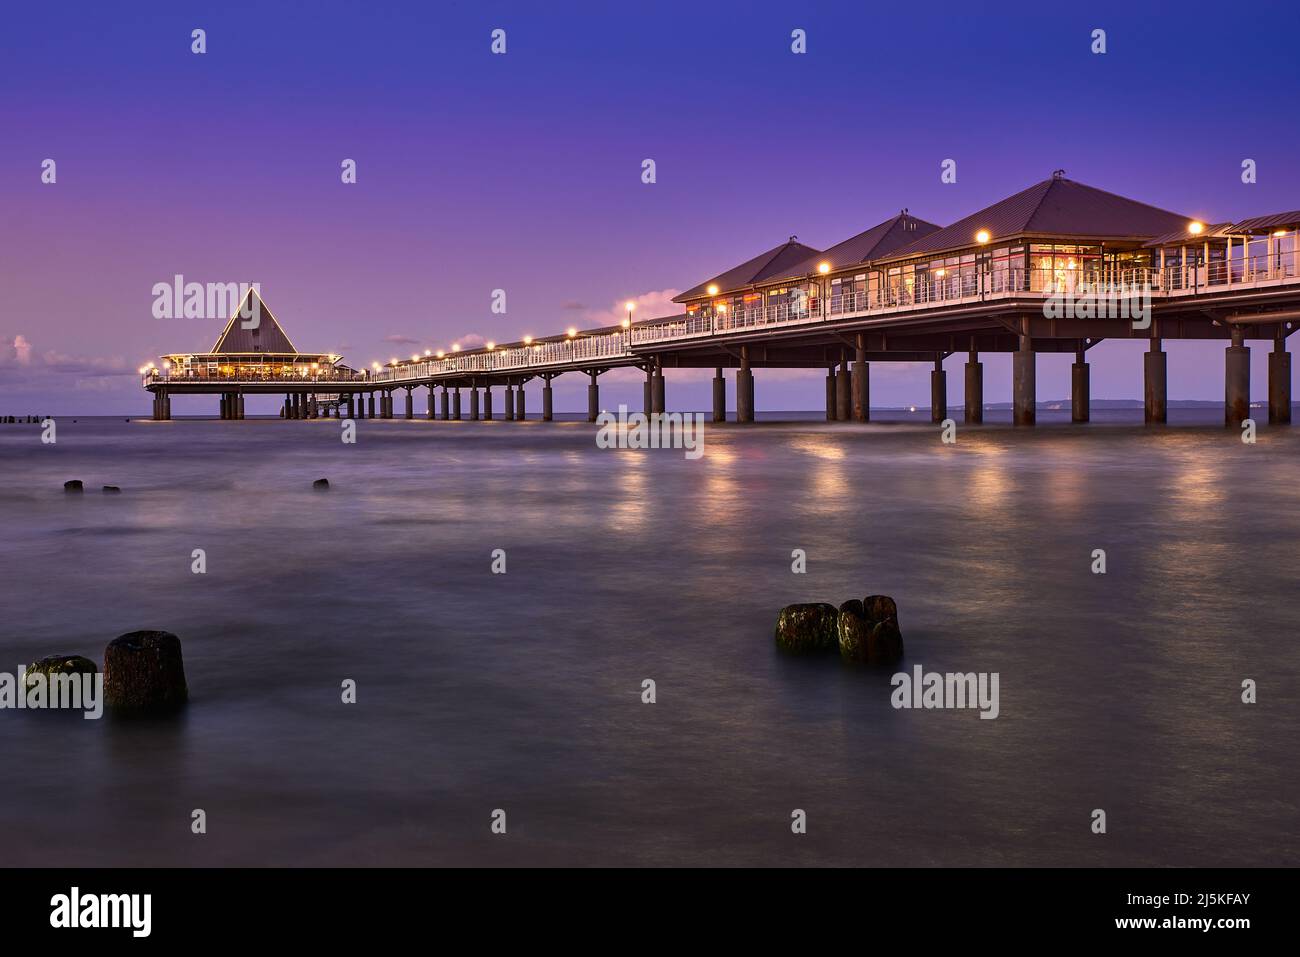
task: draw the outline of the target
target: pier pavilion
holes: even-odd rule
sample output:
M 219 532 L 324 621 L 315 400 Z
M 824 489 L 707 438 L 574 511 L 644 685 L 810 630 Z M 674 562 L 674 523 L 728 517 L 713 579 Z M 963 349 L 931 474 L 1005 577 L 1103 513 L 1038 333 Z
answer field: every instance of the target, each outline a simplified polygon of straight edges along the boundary
M 149 391 L 272 391 L 320 393 L 326 383 L 349 414 L 393 417 L 395 392 L 405 390 L 404 417 L 414 417 L 414 390 L 428 388 L 428 418 L 465 418 L 461 392 L 469 390 L 468 419 L 493 418 L 493 389 L 502 388 L 505 419 L 523 419 L 525 382 L 543 380 L 541 419 L 551 419 L 551 382 L 562 373 L 588 375 L 588 419 L 599 414 L 599 376 L 611 368 L 634 367 L 645 372 L 645 411 L 664 411 L 666 371 L 676 368 L 714 368 L 713 419 L 725 420 L 728 393 L 724 370 L 733 370 L 736 420 L 753 421 L 755 370 L 770 368 L 825 368 L 827 419 L 868 421 L 871 362 L 931 362 L 932 416 L 937 423 L 948 416 L 945 358 L 964 353 L 965 420 L 982 422 L 984 401 L 981 353 L 1008 353 L 1012 356 L 1014 422 L 1031 426 L 1035 419 L 1037 353 L 1072 353 L 1072 414 L 1079 423 L 1089 419 L 1089 350 L 1106 339 L 1136 340 L 1144 346 L 1144 391 L 1147 422 L 1165 422 L 1167 412 L 1165 340 L 1224 340 L 1225 424 L 1237 425 L 1249 415 L 1250 341 L 1269 343 L 1269 422 L 1291 421 L 1291 357 L 1285 346 L 1300 316 L 1300 211 L 1267 214 L 1239 222 L 1206 223 L 1068 179 L 1059 170 L 1050 177 L 943 228 L 903 212 L 823 251 L 791 239 L 700 283 L 678 297 L 680 314 L 605 327 L 397 360 L 364 372 L 347 369 L 334 357 L 317 357 L 310 382 L 292 363 L 262 367 L 268 378 L 258 380 L 231 363 L 205 383 L 167 363 L 143 377 Z
M 162 356 L 157 364 L 151 362 L 140 371 L 154 398 L 153 419 L 171 419 L 171 395 L 189 393 L 218 394 L 221 419 L 244 419 L 246 394 L 252 393 L 286 393 L 281 415 L 288 418 L 310 418 L 338 405 L 337 382 L 351 381 L 359 374 L 341 363 L 341 355 L 299 352 L 256 290 L 251 287 L 207 353 L 173 353 Z

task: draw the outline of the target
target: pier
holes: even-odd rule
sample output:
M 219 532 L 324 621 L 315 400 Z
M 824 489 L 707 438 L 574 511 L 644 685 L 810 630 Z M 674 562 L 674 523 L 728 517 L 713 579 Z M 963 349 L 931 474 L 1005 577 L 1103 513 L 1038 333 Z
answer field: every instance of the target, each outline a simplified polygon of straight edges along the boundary
M 142 384 L 153 396 L 154 419 L 168 419 L 173 394 L 215 394 L 221 418 L 242 419 L 247 394 L 282 394 L 284 418 L 524 419 L 524 383 L 543 381 L 540 418 L 552 420 L 552 382 L 565 373 L 587 376 L 588 421 L 600 412 L 599 377 L 612 368 L 638 368 L 644 375 L 644 411 L 665 412 L 669 373 L 677 369 L 713 368 L 713 422 L 726 421 L 729 392 L 737 423 L 753 422 L 759 371 L 771 368 L 824 369 L 826 420 L 869 422 L 871 363 L 908 362 L 929 364 L 933 421 L 948 419 L 950 395 L 944 359 L 965 355 L 961 408 L 966 422 L 981 422 L 985 403 L 981 354 L 1008 353 L 1013 359 L 1013 422 L 1032 427 L 1036 408 L 1036 356 L 1042 352 L 1071 354 L 1072 421 L 1089 421 L 1090 350 L 1104 340 L 1131 340 L 1144 351 L 1145 421 L 1163 424 L 1167 416 L 1167 340 L 1223 340 L 1224 422 L 1233 428 L 1249 417 L 1251 345 L 1268 347 L 1268 414 L 1271 425 L 1291 422 L 1291 357 L 1286 345 L 1300 315 L 1300 210 L 1266 215 L 1235 223 L 1205 223 L 1069 180 L 1060 173 L 944 228 L 903 212 L 823 251 L 789 240 L 679 295 L 680 314 L 584 330 L 414 357 L 363 370 L 344 366 L 340 356 L 298 353 L 264 304 L 256 335 L 232 318 L 210 354 L 166 356 L 142 370 Z

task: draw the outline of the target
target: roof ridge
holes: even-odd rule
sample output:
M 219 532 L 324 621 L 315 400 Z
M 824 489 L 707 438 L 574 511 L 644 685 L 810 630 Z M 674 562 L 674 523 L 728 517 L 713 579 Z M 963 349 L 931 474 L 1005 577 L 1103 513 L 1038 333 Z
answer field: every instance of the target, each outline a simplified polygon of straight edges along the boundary
M 770 266 L 771 266 L 784 250 L 793 245 L 797 244 L 797 236 L 792 234 L 786 242 L 775 247 L 771 250 L 771 254 L 753 274 L 750 280 L 751 284 L 754 281 L 753 276 L 759 276 Z
M 223 352 L 221 347 L 233 330 L 236 319 L 241 317 L 244 311 L 244 304 L 255 294 L 260 305 L 259 312 L 259 318 L 263 311 L 288 345 L 293 354 L 301 354 L 266 303 L 255 284 L 250 283 L 245 294 L 240 297 L 239 301 L 211 350 L 210 354 L 219 354 Z

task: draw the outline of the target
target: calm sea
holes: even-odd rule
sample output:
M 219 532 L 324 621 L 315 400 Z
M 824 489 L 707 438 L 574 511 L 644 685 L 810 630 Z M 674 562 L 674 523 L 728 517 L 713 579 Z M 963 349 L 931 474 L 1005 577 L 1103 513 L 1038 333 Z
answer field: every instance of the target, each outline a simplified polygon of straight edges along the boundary
M 1300 861 L 1300 589 L 1300 432 L 1262 427 L 1252 447 L 1218 425 L 1220 412 L 1173 412 L 1170 429 L 1144 430 L 1133 412 L 1103 414 L 1083 428 L 1044 413 L 1037 430 L 961 426 L 952 447 L 920 415 L 864 426 L 807 421 L 707 428 L 705 453 L 598 450 L 589 424 L 361 421 L 357 445 L 341 443 L 338 422 L 59 420 L 57 445 L 41 446 L 38 426 L 0 425 L 0 671 L 55 652 L 102 658 L 106 642 L 132 629 L 167 629 L 181 636 L 192 701 L 182 718 L 138 723 L 0 710 L 0 860 L 9 865 L 640 864 L 1039 865 L 1294 864 Z M 1000 674 L 1000 717 L 982 721 L 975 710 L 894 710 L 890 673 L 776 654 L 771 633 L 780 606 L 794 601 L 841 601 L 874 592 L 896 596 L 909 669 Z M 191 812 L 205 810 L 208 834 L 191 834 Z M 791 574 L 792 550 L 807 552 L 807 574 Z M 791 834 L 792 810 L 807 812 L 807 834 Z M 506 810 L 507 834 L 490 833 L 493 810 Z M 1106 810 L 1107 834 L 1091 833 L 1092 810 Z M 343 680 L 357 682 L 357 704 L 340 703 Z M 1258 683 L 1258 704 L 1240 702 L 1246 678 Z M 191 573 L 193 550 L 206 551 L 207 574 Z M 505 549 L 506 574 L 491 574 L 493 550 Z M 1107 574 L 1091 573 L 1096 548 L 1106 550 Z M 641 703 L 645 678 L 656 682 L 657 703 Z M 82 497 L 62 493 L 69 478 L 87 483 Z

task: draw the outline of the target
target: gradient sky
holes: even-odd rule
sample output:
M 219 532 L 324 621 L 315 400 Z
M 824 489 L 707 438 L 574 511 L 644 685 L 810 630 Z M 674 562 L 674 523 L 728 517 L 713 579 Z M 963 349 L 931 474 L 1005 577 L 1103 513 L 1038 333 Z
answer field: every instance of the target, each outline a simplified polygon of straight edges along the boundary
M 905 208 L 943 225 L 1065 168 L 1068 177 L 1212 222 L 1300 207 L 1300 68 L 1295 53 L 1300 11 L 1294 3 L 1068 4 L 906 4 L 878 10 L 861 3 L 452 4 L 87 2 L 8 5 L 0 32 L 0 414 L 147 413 L 135 369 L 161 352 L 208 349 L 221 322 L 151 317 L 152 286 L 179 273 L 193 281 L 255 281 L 300 349 L 341 352 L 353 366 L 481 338 L 505 339 L 615 321 L 619 302 L 637 297 L 642 318 L 667 312 L 670 296 L 791 236 L 822 249 Z M 1222 345 L 1170 343 L 1170 398 L 1222 399 Z M 1110 342 L 1091 352 L 1094 398 L 1132 398 L 1141 395 L 1141 344 Z M 757 372 L 759 409 L 820 408 L 823 372 Z M 928 366 L 873 364 L 873 404 L 928 404 Z M 697 374 L 668 372 L 669 407 L 706 407 L 709 387 Z M 1068 356 L 1040 358 L 1039 399 L 1068 396 Z M 986 402 L 1009 401 L 1009 359 L 986 356 Z M 640 401 L 638 373 L 605 376 L 605 404 Z M 557 409 L 584 409 L 586 381 L 575 375 L 556 380 Z M 175 413 L 215 413 L 215 398 L 175 400 Z M 1254 348 L 1253 395 L 1264 394 L 1266 349 Z M 489 53 L 490 31 L 507 29 L 508 54 Z M 940 184 L 940 161 L 957 159 L 958 183 Z M 807 30 L 808 54 L 790 53 L 790 31 Z M 358 184 L 340 183 L 342 159 L 358 161 Z M 1258 161 L 1258 184 L 1240 183 L 1242 159 Z M 492 289 L 507 290 L 507 315 L 489 312 Z M 58 184 L 40 183 L 42 159 L 57 160 Z M 1109 53 L 1090 53 L 1092 29 L 1106 29 Z M 658 183 L 640 183 L 641 160 L 656 159 Z M 207 54 L 189 52 L 194 27 L 207 30 Z

